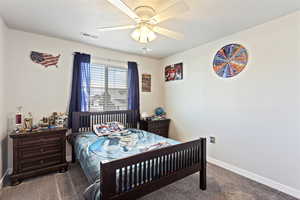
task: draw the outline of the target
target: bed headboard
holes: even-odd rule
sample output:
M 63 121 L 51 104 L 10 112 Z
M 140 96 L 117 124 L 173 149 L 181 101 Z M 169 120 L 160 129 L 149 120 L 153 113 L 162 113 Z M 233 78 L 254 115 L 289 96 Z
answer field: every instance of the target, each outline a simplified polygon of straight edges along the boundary
M 120 110 L 116 111 L 94 112 L 74 112 L 72 115 L 72 132 L 81 132 L 92 131 L 93 129 L 93 125 L 112 121 L 116 121 L 120 122 L 124 124 L 126 128 L 137 128 L 138 116 L 138 112 L 135 110 Z

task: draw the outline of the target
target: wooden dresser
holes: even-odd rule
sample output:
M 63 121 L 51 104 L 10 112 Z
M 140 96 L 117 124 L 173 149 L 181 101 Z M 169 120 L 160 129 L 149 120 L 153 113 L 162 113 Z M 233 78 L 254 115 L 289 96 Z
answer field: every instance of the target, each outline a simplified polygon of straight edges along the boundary
M 66 135 L 67 129 L 63 128 L 59 128 L 55 129 L 51 129 L 26 133 L 15 133 L 9 134 L 13 141 L 13 172 L 11 176 L 12 185 L 16 185 L 20 183 L 23 179 L 35 176 L 46 173 L 57 171 L 63 172 L 68 169 L 68 164 L 66 161 Z
M 164 119 L 160 120 L 141 120 L 140 123 L 140 129 L 157 134 L 158 135 L 168 138 L 168 134 L 169 130 L 170 119 Z

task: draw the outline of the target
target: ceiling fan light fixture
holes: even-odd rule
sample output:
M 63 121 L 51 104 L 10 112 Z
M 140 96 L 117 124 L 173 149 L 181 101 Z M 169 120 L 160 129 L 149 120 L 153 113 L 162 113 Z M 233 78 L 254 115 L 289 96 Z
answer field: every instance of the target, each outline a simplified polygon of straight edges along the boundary
M 136 29 L 131 33 L 131 37 L 135 40 L 138 41 L 140 37 L 140 29 L 138 28 Z
M 153 41 L 155 38 L 156 40 L 156 34 L 146 25 L 141 25 L 140 27 L 136 29 L 132 32 L 131 37 L 135 40 L 141 43 L 147 43 Z
M 153 31 L 150 31 L 148 34 L 148 40 L 151 41 L 155 40 L 157 36 L 156 35 Z
M 144 3 L 134 9 L 128 7 L 123 1 L 125 0 L 105 0 L 107 1 L 134 20 L 136 24 L 132 25 L 125 25 L 109 27 L 97 28 L 100 32 L 133 29 L 135 30 L 131 33 L 131 37 L 138 42 L 145 44 L 152 41 L 156 39 L 156 34 L 163 35 L 169 38 L 179 40 L 183 39 L 184 35 L 180 33 L 161 27 L 157 26 L 157 24 L 174 17 L 187 11 L 188 7 L 186 3 L 182 0 L 171 1 L 171 4 L 167 7 L 163 9 L 158 13 L 156 11 L 153 7 L 147 5 L 148 1 L 142 1 Z
M 141 31 L 140 38 L 139 42 L 143 43 L 147 43 L 148 42 L 147 38 L 147 34 L 143 34 Z

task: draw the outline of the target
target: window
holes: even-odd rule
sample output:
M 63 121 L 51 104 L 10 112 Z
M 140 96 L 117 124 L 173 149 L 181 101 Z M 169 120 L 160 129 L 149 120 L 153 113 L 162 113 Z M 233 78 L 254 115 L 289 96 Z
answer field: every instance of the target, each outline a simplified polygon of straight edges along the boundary
M 127 68 L 116 67 L 102 64 L 91 64 L 91 68 L 90 97 L 90 103 L 89 108 L 91 112 L 100 111 L 124 110 L 127 110 L 128 105 L 127 104 L 128 100 L 127 99 L 128 94 L 127 81 Z

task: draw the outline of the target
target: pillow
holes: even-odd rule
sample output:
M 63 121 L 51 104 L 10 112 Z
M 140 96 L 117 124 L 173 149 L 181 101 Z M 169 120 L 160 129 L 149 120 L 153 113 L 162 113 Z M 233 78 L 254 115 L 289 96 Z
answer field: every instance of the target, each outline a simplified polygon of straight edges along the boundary
M 115 122 L 108 122 L 100 124 L 98 124 L 93 126 L 94 133 L 98 136 L 104 136 L 109 135 L 113 133 L 117 133 L 123 131 L 125 128 L 123 124 L 119 122 L 113 121 Z

